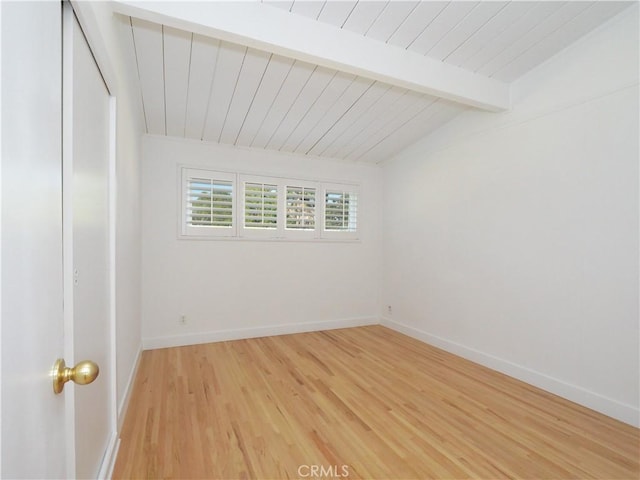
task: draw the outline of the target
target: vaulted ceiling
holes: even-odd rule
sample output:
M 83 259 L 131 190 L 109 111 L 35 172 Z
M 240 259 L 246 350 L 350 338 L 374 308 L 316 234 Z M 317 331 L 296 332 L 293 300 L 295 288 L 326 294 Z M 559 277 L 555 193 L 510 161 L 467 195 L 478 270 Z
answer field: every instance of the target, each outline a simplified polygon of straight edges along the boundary
M 265 2 L 144 2 L 116 1 L 116 11 L 121 13 L 123 39 L 135 58 L 147 133 L 318 156 L 375 163 L 383 161 L 471 107 L 495 111 L 509 109 L 509 84 L 632 4 L 630 2 L 580 2 L 300 1 Z

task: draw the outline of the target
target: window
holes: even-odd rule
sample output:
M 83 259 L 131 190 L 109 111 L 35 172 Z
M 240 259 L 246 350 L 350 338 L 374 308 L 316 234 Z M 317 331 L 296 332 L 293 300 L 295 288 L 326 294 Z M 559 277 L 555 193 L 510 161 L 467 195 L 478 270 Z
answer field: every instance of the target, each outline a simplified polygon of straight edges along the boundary
M 190 178 L 188 188 L 188 200 L 189 206 L 187 212 L 187 224 L 191 226 L 207 226 L 232 228 L 232 201 L 233 187 L 232 182 L 200 178 Z
M 358 232 L 357 214 L 358 208 L 358 194 L 357 190 L 354 186 L 334 184 L 332 185 L 324 184 L 324 199 L 323 230 L 322 234 L 323 238 L 330 238 L 353 239 L 357 238 Z
M 244 182 L 244 228 L 277 229 L 278 223 L 278 189 L 277 185 L 269 184 Z
M 296 186 L 286 186 L 286 228 L 293 230 L 306 230 L 314 231 L 316 223 L 315 219 L 316 213 L 315 204 L 316 206 L 316 188 L 312 187 Z
M 352 232 L 356 231 L 357 223 L 356 213 L 357 211 L 357 194 L 353 192 L 338 191 L 332 190 L 327 190 L 325 196 L 325 230 L 330 231 L 345 231 Z
M 183 223 L 183 234 L 197 236 L 231 236 L 235 235 L 234 220 L 234 190 L 235 176 L 227 173 L 190 169 L 183 169 L 183 196 L 182 201 Z
M 183 167 L 182 172 L 181 205 L 182 210 L 180 232 L 183 237 L 209 237 L 256 238 L 286 240 L 297 240 L 310 239 L 353 240 L 358 238 L 357 213 L 359 196 L 356 185 L 335 184 L 277 177 L 249 175 Z
M 282 223 L 281 198 L 282 187 L 278 178 L 258 176 L 239 175 L 239 184 L 241 189 L 238 193 L 240 199 L 239 228 L 238 236 L 245 238 L 268 238 L 272 239 L 281 238 Z

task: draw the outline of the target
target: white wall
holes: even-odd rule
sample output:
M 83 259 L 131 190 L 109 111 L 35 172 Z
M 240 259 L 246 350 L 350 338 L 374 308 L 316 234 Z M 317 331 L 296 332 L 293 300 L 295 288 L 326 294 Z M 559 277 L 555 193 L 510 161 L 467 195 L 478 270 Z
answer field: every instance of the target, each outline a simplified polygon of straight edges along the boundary
M 116 96 L 117 105 L 116 158 L 116 310 L 116 374 L 119 423 L 123 421 L 122 414 L 138 357 L 141 350 L 141 300 L 140 177 L 141 150 L 140 141 L 143 129 L 143 120 L 135 75 L 135 60 L 121 43 L 120 26 L 108 2 L 74 2 L 74 7 L 91 46 L 105 76 L 112 94 Z
M 391 160 L 384 166 L 384 207 L 382 311 L 388 325 L 637 426 L 639 422 L 638 227 L 638 5 L 528 74 L 513 85 L 514 110 L 503 114 L 468 112 Z M 386 305 L 392 305 L 392 315 L 387 315 Z
M 143 139 L 142 204 L 142 285 L 143 341 L 146 348 L 346 326 L 377 322 L 378 314 L 380 244 L 379 239 L 379 168 L 345 163 L 319 162 L 298 156 L 230 147 L 184 140 L 147 136 Z M 288 177 L 361 182 L 359 221 L 362 241 L 354 243 L 290 242 L 235 240 L 178 240 L 178 165 L 183 165 Z M 179 315 L 187 315 L 187 325 L 179 325 Z

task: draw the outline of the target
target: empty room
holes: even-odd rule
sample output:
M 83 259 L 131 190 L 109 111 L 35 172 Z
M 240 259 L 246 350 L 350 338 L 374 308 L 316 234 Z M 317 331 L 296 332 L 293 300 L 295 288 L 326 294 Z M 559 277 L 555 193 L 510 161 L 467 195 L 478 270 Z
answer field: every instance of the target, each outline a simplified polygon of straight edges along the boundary
M 1 2 L 1 200 L 0 474 L 1 478 L 412 479 L 640 479 L 640 144 L 640 5 L 635 1 L 381 1 L 375 0 Z

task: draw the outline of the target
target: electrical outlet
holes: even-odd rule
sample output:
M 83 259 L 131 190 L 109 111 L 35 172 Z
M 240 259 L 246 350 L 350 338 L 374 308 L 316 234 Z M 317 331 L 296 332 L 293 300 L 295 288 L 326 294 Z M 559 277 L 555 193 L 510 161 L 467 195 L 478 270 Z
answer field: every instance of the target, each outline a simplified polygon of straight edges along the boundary
M 388 315 L 392 315 L 392 307 L 393 306 L 389 305 L 387 307 L 387 313 Z
M 179 324 L 184 325 L 187 323 L 187 316 L 185 315 L 181 315 L 178 320 Z

